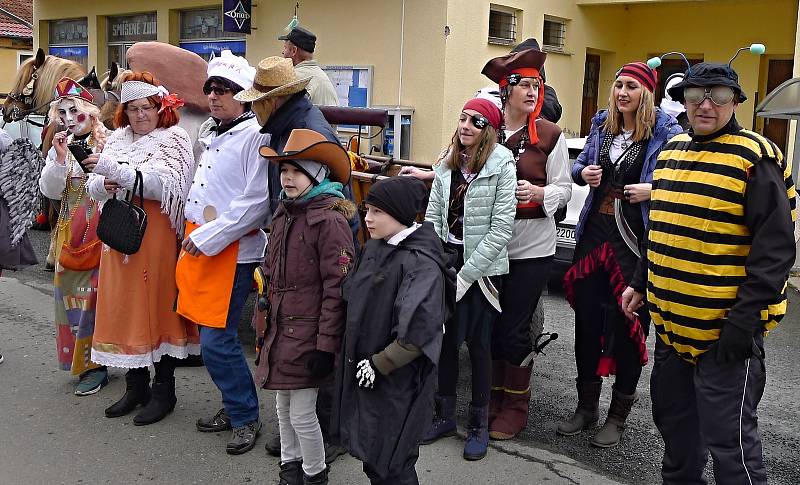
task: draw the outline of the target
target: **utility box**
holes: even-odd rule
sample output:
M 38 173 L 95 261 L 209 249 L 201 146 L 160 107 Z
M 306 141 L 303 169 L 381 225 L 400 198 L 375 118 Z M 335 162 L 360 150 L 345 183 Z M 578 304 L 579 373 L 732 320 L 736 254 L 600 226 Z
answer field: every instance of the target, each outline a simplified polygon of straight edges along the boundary
M 385 109 L 388 113 L 388 122 L 383 132 L 382 151 L 385 156 L 390 156 L 395 159 L 410 159 L 412 140 L 413 116 L 414 108 L 401 106 L 373 106 L 374 108 Z

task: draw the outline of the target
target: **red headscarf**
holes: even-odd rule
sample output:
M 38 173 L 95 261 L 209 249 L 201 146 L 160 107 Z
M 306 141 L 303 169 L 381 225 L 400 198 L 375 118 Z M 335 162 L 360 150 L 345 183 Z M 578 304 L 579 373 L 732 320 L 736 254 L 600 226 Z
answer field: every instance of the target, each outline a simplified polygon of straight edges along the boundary
M 473 98 L 466 102 L 461 111 L 469 109 L 476 111 L 483 115 L 496 130 L 500 129 L 502 125 L 502 113 L 498 107 L 492 102 L 486 99 L 480 98 Z
M 539 80 L 539 87 L 536 105 L 533 111 L 529 114 L 528 123 L 528 132 L 531 145 L 536 145 L 539 140 L 536 128 L 536 119 L 538 118 L 542 108 L 544 100 L 544 83 L 537 68 L 518 68 L 511 71 L 509 74 L 518 74 L 525 78 L 535 78 Z M 507 76 L 500 80 L 498 84 L 501 89 L 509 85 Z

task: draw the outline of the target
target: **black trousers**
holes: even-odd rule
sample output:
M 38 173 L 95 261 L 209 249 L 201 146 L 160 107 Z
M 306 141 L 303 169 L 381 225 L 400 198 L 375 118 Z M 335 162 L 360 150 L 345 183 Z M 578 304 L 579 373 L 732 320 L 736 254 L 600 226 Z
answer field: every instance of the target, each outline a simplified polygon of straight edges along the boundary
M 630 395 L 636 391 L 642 368 L 638 349 L 635 342 L 628 336 L 628 329 L 624 315 L 620 309 L 611 291 L 608 274 L 600 271 L 575 282 L 574 292 L 575 312 L 575 357 L 579 380 L 599 382 L 601 378 L 597 375 L 597 366 L 602 354 L 603 347 L 601 343 L 603 336 L 613 339 L 612 351 L 616 362 L 616 376 L 614 387 L 620 393 Z M 646 311 L 639 314 L 647 319 Z
M 657 336 L 651 380 L 651 392 L 653 417 L 665 443 L 665 450 L 662 462 L 662 476 L 664 484 L 706 484 L 703 474 L 709 450 L 713 459 L 714 478 L 717 484 L 734 485 L 743 484 L 754 485 L 767 483 L 757 419 L 757 407 L 763 394 L 766 377 L 761 336 L 754 340 L 753 356 L 744 361 L 720 364 L 716 360 L 716 347 L 701 355 L 696 366 L 684 360 Z
M 492 328 L 491 347 L 492 359 L 497 360 L 504 360 L 517 366 L 526 358 L 533 349 L 530 330 L 531 320 L 539 301 L 543 289 L 549 278 L 550 269 L 553 263 L 553 255 L 544 258 L 513 259 L 509 261 L 509 272 L 502 277 L 502 290 L 500 294 L 500 304 L 502 312 Z
M 416 472 L 415 465 L 418 458 L 418 448 L 416 453 L 412 454 L 406 462 L 403 470 L 398 474 L 382 478 L 366 463 L 363 464 L 363 470 L 369 479 L 371 485 L 419 485 L 418 477 Z

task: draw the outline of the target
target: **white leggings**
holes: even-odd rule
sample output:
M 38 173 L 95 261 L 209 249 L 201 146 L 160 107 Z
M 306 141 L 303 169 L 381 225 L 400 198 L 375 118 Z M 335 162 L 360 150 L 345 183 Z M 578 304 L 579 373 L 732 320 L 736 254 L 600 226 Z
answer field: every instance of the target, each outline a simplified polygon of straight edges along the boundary
M 313 476 L 325 470 L 325 454 L 322 434 L 316 412 L 317 387 L 295 390 L 278 390 L 276 398 L 276 406 L 279 425 L 281 449 L 281 464 L 302 459 L 303 463 L 302 468 L 306 475 Z

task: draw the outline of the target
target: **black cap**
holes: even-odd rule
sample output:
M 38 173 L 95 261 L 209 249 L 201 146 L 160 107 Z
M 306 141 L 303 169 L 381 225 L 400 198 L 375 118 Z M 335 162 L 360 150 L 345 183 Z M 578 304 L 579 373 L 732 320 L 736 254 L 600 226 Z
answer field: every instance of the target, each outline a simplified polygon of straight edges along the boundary
M 684 80 L 671 87 L 668 92 L 672 99 L 681 103 L 685 103 L 684 94 L 684 88 L 693 86 L 700 87 L 723 86 L 731 87 L 738 96 L 738 102 L 744 102 L 747 98 L 742 89 L 738 81 L 738 75 L 729 65 L 723 64 L 702 62 L 692 66 L 686 71 Z
M 317 38 L 315 34 L 308 30 L 300 26 L 295 26 L 288 34 L 278 37 L 278 40 L 287 40 L 299 48 L 308 52 L 314 53 Z
M 408 176 L 397 176 L 381 180 L 372 185 L 363 203 L 374 206 L 384 211 L 405 226 L 410 227 L 414 222 L 418 214 L 424 212 L 428 190 L 425 184 L 418 179 Z

